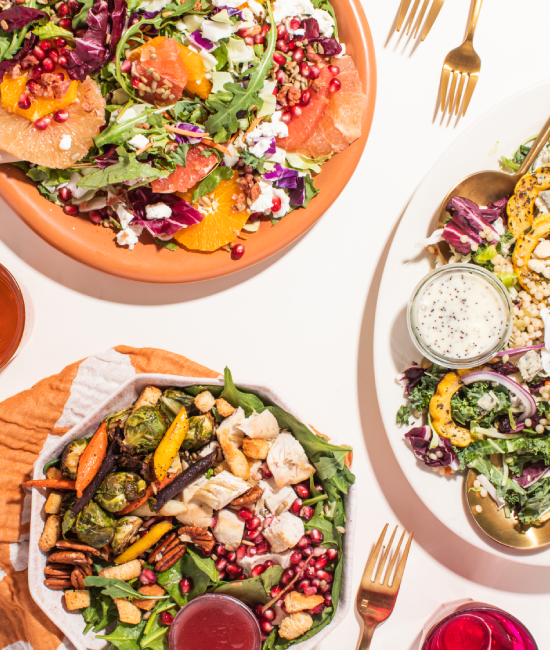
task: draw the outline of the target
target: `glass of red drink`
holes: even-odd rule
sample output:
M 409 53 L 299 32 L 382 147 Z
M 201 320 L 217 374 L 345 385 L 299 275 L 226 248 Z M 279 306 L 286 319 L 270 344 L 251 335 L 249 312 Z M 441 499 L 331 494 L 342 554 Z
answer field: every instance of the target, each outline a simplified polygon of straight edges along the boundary
M 259 623 L 251 610 L 242 602 L 234 597 L 221 594 L 205 594 L 194 599 L 180 610 L 172 623 L 169 635 L 169 644 L 170 650 L 261 650 L 262 641 Z
M 505 611 L 487 606 L 471 605 L 459 609 L 441 620 L 431 628 L 426 637 L 422 646 L 422 650 L 538 650 L 535 640 L 522 623 Z
M 32 306 L 28 297 L 24 298 L 24 290 L 6 268 L 0 265 L 0 369 L 7 365 L 12 358 L 23 348 L 30 336 L 33 321 Z

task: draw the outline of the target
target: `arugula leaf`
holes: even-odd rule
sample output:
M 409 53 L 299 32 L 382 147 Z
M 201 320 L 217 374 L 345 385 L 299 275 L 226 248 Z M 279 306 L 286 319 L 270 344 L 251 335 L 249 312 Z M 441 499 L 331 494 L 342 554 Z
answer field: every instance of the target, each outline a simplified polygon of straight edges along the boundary
M 248 418 L 254 411 L 260 412 L 258 411 L 265 409 L 263 402 L 255 395 L 251 393 L 246 393 L 238 390 L 233 381 L 231 371 L 226 367 L 224 371 L 224 381 L 225 385 L 221 397 L 231 404 L 235 408 L 241 406 Z
M 186 167 L 186 159 L 189 147 L 189 143 L 183 143 L 173 152 L 171 152 L 170 157 L 173 162 L 177 165 L 181 166 Z
M 136 124 L 145 122 L 153 115 L 160 113 L 166 109 L 163 108 L 159 109 L 147 109 L 134 118 L 124 122 L 119 123 L 115 120 L 111 122 L 107 128 L 94 138 L 95 145 L 99 148 L 109 144 L 114 145 L 120 145 L 127 141 L 131 135 L 129 132 Z
M 141 650 L 138 641 L 147 622 L 143 620 L 137 625 L 121 623 L 108 635 L 96 635 L 96 638 L 110 641 L 111 644 L 119 650 Z
M 53 169 L 43 166 L 38 166 L 30 168 L 27 172 L 27 175 L 34 181 L 38 183 L 43 181 L 45 186 L 52 187 L 67 182 L 70 180 L 71 173 L 64 169 Z
M 233 171 L 230 167 L 224 166 L 219 166 L 207 175 L 200 183 L 198 187 L 193 194 L 193 203 L 203 196 L 212 192 L 217 188 L 221 180 L 230 180 L 233 176 Z
M 99 169 L 88 174 L 80 179 L 77 184 L 78 186 L 88 190 L 94 190 L 105 186 L 124 182 L 129 180 L 144 179 L 152 180 L 168 176 L 170 172 L 153 167 L 148 164 L 139 162 L 136 158 L 135 154 L 129 153 L 122 147 L 118 147 L 117 151 L 119 155 L 119 162 L 103 169 Z
M 83 5 L 80 10 L 72 19 L 72 29 L 75 31 L 81 28 L 84 28 L 87 24 L 87 19 L 89 11 L 94 4 L 94 0 L 83 0 Z M 131 15 L 130 11 L 127 15 Z
M 306 174 L 304 178 L 305 184 L 305 198 L 303 203 L 300 207 L 306 208 L 308 204 L 312 198 L 313 198 L 318 194 L 320 190 L 315 187 L 314 182 L 310 175 Z
M 261 174 L 263 174 L 265 170 L 265 157 L 259 158 L 251 153 L 244 148 L 240 154 L 240 156 L 245 164 L 257 170 Z
M 220 586 L 213 589 L 214 593 L 221 593 L 236 597 L 249 605 L 264 604 L 269 603 L 270 595 L 266 587 L 279 583 L 283 570 L 280 566 L 275 565 L 268 568 L 264 573 L 257 577 L 220 585 Z
M 63 38 L 74 47 L 75 41 L 73 33 L 50 21 L 49 21 L 43 25 L 33 28 L 32 32 L 42 40 L 50 39 L 56 37 L 61 37 Z
M 103 577 L 99 576 L 89 576 L 84 579 L 84 584 L 89 587 L 95 586 L 103 588 L 101 593 L 112 598 L 127 598 L 150 599 L 165 599 L 169 596 L 146 596 L 137 592 L 128 584 L 124 580 Z

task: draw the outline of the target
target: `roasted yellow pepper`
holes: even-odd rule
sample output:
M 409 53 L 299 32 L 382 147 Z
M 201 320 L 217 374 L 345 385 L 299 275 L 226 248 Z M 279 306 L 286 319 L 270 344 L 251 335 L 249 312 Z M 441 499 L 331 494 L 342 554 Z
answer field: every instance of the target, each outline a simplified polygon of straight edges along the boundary
M 508 226 L 516 239 L 520 239 L 534 223 L 534 215 L 535 201 L 540 192 L 550 189 L 550 167 L 542 167 L 534 172 L 524 175 L 517 184 L 515 188 L 514 193 L 509 200 L 507 206 Z
M 463 385 L 459 375 L 454 372 L 448 372 L 439 383 L 436 391 L 430 401 L 429 408 L 429 412 L 432 426 L 438 435 L 450 439 L 453 444 L 460 447 L 465 447 L 475 440 L 469 430 L 458 426 L 452 419 L 451 406 L 451 400 L 453 396 Z M 475 369 L 470 369 L 466 371 L 459 371 L 461 375 L 471 372 Z
M 165 477 L 174 460 L 177 456 L 180 448 L 189 430 L 189 422 L 185 407 L 183 407 L 180 411 L 163 437 L 154 454 L 154 465 L 155 477 L 157 481 L 162 481 Z
M 169 531 L 172 529 L 172 524 L 167 521 L 163 521 L 152 527 L 145 535 L 114 559 L 114 564 L 122 564 L 133 560 L 137 558 L 143 553 L 156 545 L 159 540 Z
M 541 239 L 545 239 L 550 233 L 550 214 L 546 214 L 535 219 L 530 228 L 518 240 L 515 247 L 513 255 L 513 263 L 515 272 L 518 276 L 520 284 L 526 289 L 528 289 L 528 284 L 534 282 L 539 285 L 541 281 L 540 275 L 530 270 L 528 265 L 534 250 L 538 245 Z

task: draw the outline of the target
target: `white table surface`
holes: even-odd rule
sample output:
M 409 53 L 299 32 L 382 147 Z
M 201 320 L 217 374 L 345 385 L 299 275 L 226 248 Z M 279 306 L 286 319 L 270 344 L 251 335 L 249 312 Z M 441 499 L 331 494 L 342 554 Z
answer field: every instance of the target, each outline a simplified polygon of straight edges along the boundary
M 0 261 L 28 286 L 35 306 L 35 330 L 29 345 L 0 375 L 0 400 L 9 397 L 74 361 L 117 344 L 160 347 L 180 353 L 215 369 L 231 368 L 236 378 L 259 380 L 272 384 L 317 428 L 352 444 L 359 492 L 358 532 L 355 547 L 356 584 L 373 544 L 386 521 L 415 530 L 415 539 L 396 608 L 391 618 L 374 633 L 373 650 L 416 650 L 422 625 L 440 603 L 469 597 L 505 608 L 527 624 L 542 650 L 549 647 L 550 568 L 539 569 L 507 563 L 466 544 L 438 522 L 411 490 L 392 453 L 380 417 L 375 391 L 372 358 L 373 321 L 380 278 L 394 230 L 416 187 L 446 147 L 481 114 L 512 93 L 548 77 L 550 6 L 549 0 L 485 0 L 476 34 L 476 48 L 483 61 L 482 74 L 466 117 L 455 126 L 433 120 L 443 56 L 463 40 L 469 3 L 464 0 L 448 0 L 427 40 L 416 49 L 391 34 L 399 0 L 363 0 L 377 51 L 379 85 L 377 106 L 371 135 L 357 172 L 339 199 L 306 236 L 270 260 L 227 278 L 193 285 L 161 286 L 134 283 L 106 275 L 71 260 L 44 243 L 3 204 L 0 210 Z M 344 623 L 318 648 L 355 648 L 360 630 L 357 617 L 351 610 Z

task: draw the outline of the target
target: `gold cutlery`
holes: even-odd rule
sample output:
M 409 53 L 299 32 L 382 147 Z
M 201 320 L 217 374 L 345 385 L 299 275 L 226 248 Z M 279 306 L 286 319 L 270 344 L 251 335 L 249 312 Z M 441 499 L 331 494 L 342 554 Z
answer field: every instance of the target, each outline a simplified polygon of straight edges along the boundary
M 448 110 L 450 116 L 454 106 L 456 116 L 460 108 L 463 90 L 466 84 L 464 96 L 463 109 L 462 115 L 465 115 L 478 80 L 481 67 L 481 59 L 475 51 L 473 45 L 473 40 L 483 0 L 475 0 L 474 5 L 466 38 L 461 46 L 451 51 L 444 60 L 441 79 L 441 100 L 440 105 L 441 111 L 445 112 L 447 96 L 447 90 L 451 81 Z M 455 90 L 456 92 L 456 103 L 455 100 Z
M 367 562 L 357 595 L 356 602 L 357 610 L 364 620 L 363 632 L 359 650 L 369 650 L 373 634 L 377 626 L 391 615 L 395 605 L 414 532 L 410 533 L 401 557 L 392 578 L 392 573 L 398 559 L 400 550 L 406 531 L 403 531 L 396 548 L 390 558 L 391 549 L 398 527 L 396 526 L 379 562 L 379 558 L 388 527 L 386 524 Z M 383 569 L 387 565 L 383 580 L 382 575 Z M 376 570 L 374 580 L 372 576 Z
M 422 35 L 421 40 L 424 40 L 430 31 L 445 1 L 446 0 L 434 0 L 427 18 Z M 402 0 L 399 11 L 397 28 L 395 29 L 399 32 L 403 25 L 412 0 Z M 424 0 L 422 5 L 414 34 L 415 40 L 431 0 Z M 414 21 L 417 10 L 421 0 L 415 0 L 409 19 L 406 35 L 408 35 L 411 27 Z

